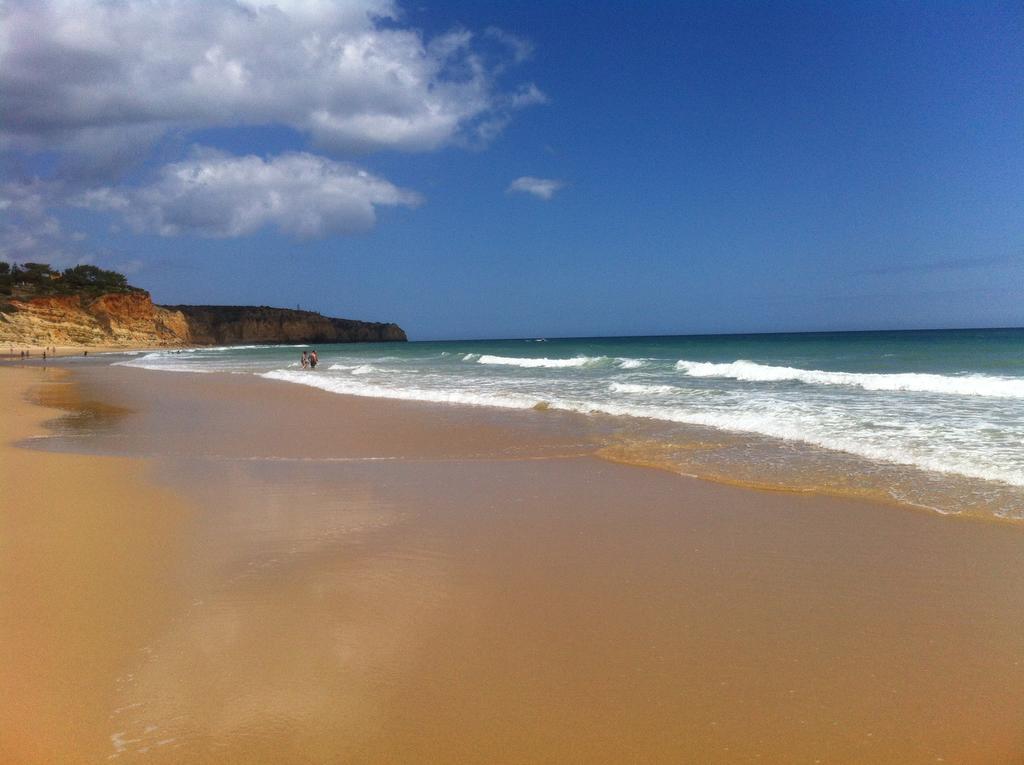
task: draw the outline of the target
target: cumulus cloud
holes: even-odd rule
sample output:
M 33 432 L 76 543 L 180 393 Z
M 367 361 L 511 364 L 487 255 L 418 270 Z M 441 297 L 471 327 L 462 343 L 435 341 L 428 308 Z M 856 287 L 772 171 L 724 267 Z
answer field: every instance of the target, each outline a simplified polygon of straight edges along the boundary
M 252 234 L 269 225 L 299 238 L 312 238 L 334 233 L 352 233 L 371 229 L 376 222 L 376 206 L 415 206 L 421 201 L 418 195 L 349 164 L 306 153 L 290 153 L 267 159 L 254 156 L 239 157 L 203 148 L 184 161 L 164 166 L 153 183 L 133 189 L 97 188 L 76 196 L 72 204 L 93 210 L 118 213 L 136 230 L 168 236 L 191 234 L 216 238 L 237 237 Z
M 454 143 L 475 144 L 493 137 L 516 110 L 546 99 L 531 82 L 505 87 L 500 83 L 507 68 L 529 56 L 529 43 L 494 28 L 479 36 L 460 28 L 427 40 L 419 30 L 403 27 L 401 13 L 394 0 L 118 0 L 6 0 L 0 4 L 0 101 L 3 105 L 0 148 L 68 152 L 94 174 L 107 165 L 115 169 L 166 133 L 213 126 L 285 124 L 300 131 L 325 150 L 342 152 L 386 149 L 421 152 Z
M 564 182 L 553 179 L 547 179 L 530 176 L 523 176 L 514 180 L 508 187 L 507 192 L 516 192 L 527 193 L 546 201 L 551 199 L 557 191 L 564 187 Z

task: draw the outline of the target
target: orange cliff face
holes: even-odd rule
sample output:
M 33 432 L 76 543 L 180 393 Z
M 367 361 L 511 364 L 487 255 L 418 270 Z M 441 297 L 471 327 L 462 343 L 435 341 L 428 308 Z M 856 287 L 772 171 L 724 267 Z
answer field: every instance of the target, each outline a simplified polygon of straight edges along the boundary
M 188 323 L 181 312 L 155 306 L 147 292 L 138 291 L 97 295 L 49 295 L 10 300 L 6 306 L 0 307 L 0 343 L 35 346 L 58 345 L 145 347 L 187 345 L 191 340 Z
M 45 346 L 175 347 L 189 345 L 224 345 L 246 343 L 303 343 L 402 342 L 406 340 L 405 332 L 396 324 L 367 322 L 327 317 L 313 312 L 257 306 L 155 306 L 145 290 L 100 294 L 52 295 L 12 298 L 0 305 L 0 345 Z

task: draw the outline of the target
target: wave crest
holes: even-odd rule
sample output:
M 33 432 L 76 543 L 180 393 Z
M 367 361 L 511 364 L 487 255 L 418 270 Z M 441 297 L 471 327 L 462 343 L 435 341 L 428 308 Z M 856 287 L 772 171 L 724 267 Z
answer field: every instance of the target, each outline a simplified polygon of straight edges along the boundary
M 595 357 L 579 356 L 567 359 L 506 357 L 490 355 L 482 355 L 475 361 L 480 364 L 515 366 L 527 368 L 567 368 L 588 366 L 600 363 L 606 360 L 606 357 Z
M 702 362 L 681 360 L 676 363 L 676 369 L 692 377 L 720 377 L 752 382 L 779 382 L 794 381 L 814 385 L 840 385 L 858 387 L 871 391 L 915 392 L 1007 398 L 1024 398 L 1024 379 L 976 375 L 952 376 L 924 373 L 866 373 L 836 372 L 767 365 L 745 360 L 724 363 Z

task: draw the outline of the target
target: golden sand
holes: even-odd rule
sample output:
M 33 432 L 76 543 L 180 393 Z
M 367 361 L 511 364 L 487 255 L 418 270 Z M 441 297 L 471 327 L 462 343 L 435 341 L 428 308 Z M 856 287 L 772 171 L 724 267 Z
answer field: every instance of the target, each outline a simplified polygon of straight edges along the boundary
M 153 373 L 120 368 L 77 374 L 88 383 L 79 398 L 129 411 L 105 420 L 95 443 L 154 454 L 150 461 L 8 449 L 2 452 L 0 511 L 0 686 L 13 702 L 0 705 L 0 760 L 20 762 L 261 763 L 607 763 L 640 762 L 1016 763 L 1024 752 L 1024 533 L 1016 527 L 964 522 L 865 502 L 744 490 L 595 459 L 576 420 L 545 411 L 513 415 L 361 400 L 261 380 Z M 36 432 L 46 412 L 20 400 L 41 372 L 0 369 L 5 442 Z
M 117 681 L 133 666 L 137 652 L 166 622 L 176 603 L 164 577 L 188 512 L 173 496 L 146 483 L 147 466 L 138 460 L 45 453 L 11 447 L 11 442 L 38 433 L 42 421 L 59 413 L 27 402 L 32 389 L 62 384 L 55 370 L 0 368 L 0 597 L 0 684 L 4 698 L 0 708 L 0 761 L 7 763 L 95 762 L 106 757 L 110 748 L 109 715 L 116 701 Z

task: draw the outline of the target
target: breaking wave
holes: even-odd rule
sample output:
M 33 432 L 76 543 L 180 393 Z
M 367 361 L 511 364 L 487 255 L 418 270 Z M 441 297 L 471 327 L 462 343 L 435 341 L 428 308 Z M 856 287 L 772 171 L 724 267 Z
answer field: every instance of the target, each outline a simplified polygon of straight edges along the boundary
M 692 377 L 718 377 L 753 382 L 777 382 L 794 381 L 814 385 L 838 385 L 859 387 L 871 391 L 917 392 L 1005 398 L 1024 398 L 1024 379 L 1020 379 L 973 374 L 958 376 L 918 373 L 864 373 L 836 372 L 767 365 L 745 360 L 724 363 L 698 362 L 681 360 L 676 363 L 676 369 Z
M 487 355 L 481 355 L 476 360 L 478 364 L 515 366 L 526 368 L 562 368 L 590 366 L 607 360 L 607 357 L 597 357 L 579 356 L 567 359 L 535 358 L 522 358 Z

